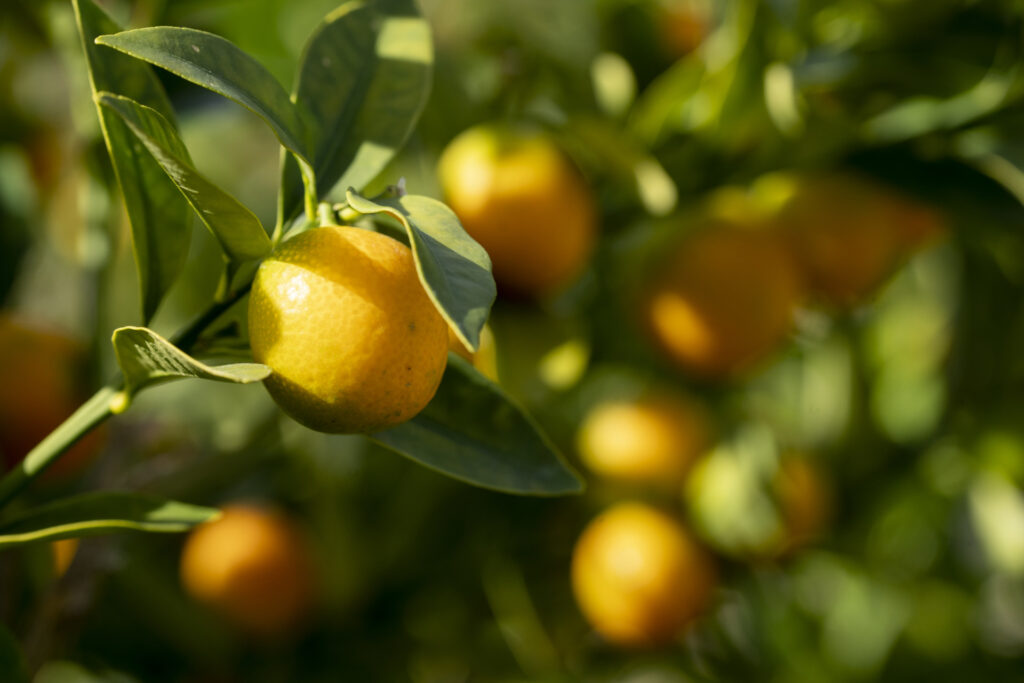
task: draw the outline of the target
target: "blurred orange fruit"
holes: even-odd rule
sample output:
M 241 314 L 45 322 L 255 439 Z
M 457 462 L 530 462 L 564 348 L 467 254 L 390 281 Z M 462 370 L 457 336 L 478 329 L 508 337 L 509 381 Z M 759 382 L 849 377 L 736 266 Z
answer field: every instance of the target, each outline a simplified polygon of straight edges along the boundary
M 296 526 L 282 514 L 254 504 L 232 504 L 223 508 L 221 516 L 194 529 L 185 542 L 180 568 L 183 586 L 188 594 L 213 608 L 244 629 L 260 636 L 282 635 L 295 628 L 310 608 L 313 592 L 312 566 L 308 548 Z
M 781 548 L 781 552 L 789 552 L 817 540 L 824 531 L 831 517 L 833 503 L 830 487 L 817 467 L 805 457 L 788 456 L 781 459 L 774 483 L 774 488 L 782 518 L 785 533 Z
M 366 433 L 382 430 L 413 418 L 431 400 L 439 385 L 447 362 L 447 325 L 421 285 L 410 248 L 383 234 L 351 227 L 328 226 L 308 230 L 284 242 L 260 265 L 253 283 L 249 306 L 249 333 L 254 359 L 269 366 L 274 373 L 264 382 L 270 394 L 282 409 L 302 424 L 318 431 L 333 433 Z
M 597 225 L 594 201 L 589 188 L 577 170 L 552 141 L 543 135 L 491 125 L 481 125 L 463 132 L 448 145 L 440 159 L 438 172 L 444 195 L 468 233 L 481 244 L 491 257 L 495 279 L 505 291 L 522 295 L 537 296 L 549 293 L 565 285 L 581 271 L 589 256 L 596 237 Z
M 843 174 L 797 177 L 778 174 L 758 182 L 776 184 L 789 183 L 788 198 L 779 209 L 776 219 L 781 228 L 787 232 L 810 293 L 828 304 L 843 307 L 863 302 L 896 269 L 911 252 L 944 232 L 942 220 L 937 213 L 925 206 L 860 177 Z
M 76 555 L 79 544 L 79 539 L 75 538 L 69 538 L 52 542 L 50 545 L 53 558 L 54 576 L 59 579 L 66 573 Z
M 448 349 L 468 361 L 480 372 L 494 382 L 498 382 L 497 361 L 497 351 L 493 332 L 489 325 L 484 325 L 481 331 L 478 349 L 475 353 L 468 350 L 450 327 L 448 331 Z
M 714 221 L 684 242 L 655 276 L 648 288 L 642 308 L 647 330 L 669 359 L 685 370 L 701 376 L 719 378 L 743 373 L 764 358 L 786 338 L 791 328 L 795 308 L 801 298 L 801 285 L 797 268 L 776 232 L 765 229 Z
M 657 22 L 663 47 L 668 55 L 677 59 L 689 54 L 701 44 L 711 30 L 711 9 L 707 0 L 665 0 L 658 6 Z
M 3 315 L 0 319 L 0 439 L 0 451 L 8 468 L 17 466 L 30 450 L 74 412 L 86 397 L 82 389 L 81 376 L 85 354 L 80 345 L 63 335 L 27 326 Z M 46 477 L 50 479 L 68 477 L 81 471 L 103 446 L 105 429 L 99 428 L 88 433 L 46 471 Z
M 576 544 L 572 557 L 571 579 L 576 600 L 587 621 L 609 642 L 625 647 L 650 647 L 669 642 L 708 607 L 716 582 L 716 575 L 711 558 L 675 519 L 645 504 L 629 502 L 617 504 L 593 520 L 586 528 Z
M 586 415 L 577 436 L 577 444 L 582 462 L 596 474 L 609 480 L 644 484 L 674 488 L 680 485 L 695 460 L 708 447 L 711 437 L 711 428 L 708 415 L 699 404 L 682 396 L 662 392 L 631 401 L 610 401 L 599 404 Z

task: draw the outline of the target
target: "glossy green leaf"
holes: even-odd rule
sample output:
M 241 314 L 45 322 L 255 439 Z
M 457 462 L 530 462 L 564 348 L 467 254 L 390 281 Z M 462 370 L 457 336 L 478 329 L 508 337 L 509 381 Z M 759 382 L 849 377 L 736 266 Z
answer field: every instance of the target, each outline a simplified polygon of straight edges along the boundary
M 0 624 L 0 680 L 9 683 L 28 683 L 30 679 L 25 659 L 17 640 L 7 628 Z
M 455 354 L 449 354 L 448 366 L 437 394 L 424 410 L 411 421 L 371 436 L 377 442 L 430 468 L 467 483 L 508 493 L 531 495 L 561 495 L 581 492 L 584 486 L 553 446 L 526 414 L 503 394 L 499 387 L 472 368 L 470 364 Z
M 141 493 L 104 491 L 87 493 L 62 499 L 23 513 L 0 524 L 0 548 L 27 543 L 108 534 L 126 530 L 152 532 L 174 533 L 186 531 L 196 525 L 213 519 L 220 514 L 218 509 L 185 504 Z
M 96 104 L 102 131 L 124 199 L 131 227 L 134 254 L 139 275 L 144 322 L 151 318 L 163 297 L 181 271 L 187 257 L 191 232 L 189 208 L 171 181 L 149 153 L 136 140 L 125 124 L 116 115 Z M 122 93 L 154 109 L 173 122 L 173 110 L 156 76 L 146 64 L 97 46 L 94 41 L 98 35 L 119 31 L 120 27 L 90 0 L 74 0 L 74 6 L 93 93 L 108 91 Z
M 97 95 L 97 101 L 105 107 L 117 113 L 157 161 L 215 237 L 224 251 L 232 260 L 241 261 L 260 258 L 270 252 L 271 244 L 269 237 L 257 217 L 236 199 L 200 174 L 194 167 L 185 145 L 169 121 L 155 110 L 125 97 L 104 92 Z
M 257 114 L 268 124 L 283 146 L 298 157 L 308 179 L 313 182 L 306 128 L 299 112 L 280 83 L 259 62 L 226 39 L 204 31 L 178 27 L 152 27 L 99 36 L 96 42 L 162 68 L 182 78 L 237 102 Z
M 167 340 L 151 330 L 140 327 L 123 327 L 115 330 L 112 340 L 117 361 L 124 376 L 126 394 L 131 396 L 141 389 L 152 384 L 182 378 L 195 378 L 244 384 L 264 380 L 271 372 L 265 365 L 254 363 L 238 363 L 215 366 L 209 366 L 191 357 Z
M 408 234 L 420 279 L 432 301 L 468 348 L 475 351 L 479 345 L 479 335 L 496 296 L 496 287 L 491 270 L 490 258 L 484 249 L 465 232 L 454 213 L 443 203 L 428 197 L 409 195 L 403 197 L 369 200 L 350 190 L 347 196 L 350 207 L 363 214 L 385 213 L 401 222 Z
M 366 2 L 348 2 L 326 17 L 306 45 L 294 93 L 297 104 L 310 114 L 311 139 L 319 196 L 327 196 L 333 188 L 361 190 L 383 170 L 408 138 L 426 103 L 431 86 L 433 50 L 430 28 L 410 0 L 373 0 Z M 301 200 L 301 184 L 293 168 L 285 168 L 283 199 L 286 213 L 291 216 Z

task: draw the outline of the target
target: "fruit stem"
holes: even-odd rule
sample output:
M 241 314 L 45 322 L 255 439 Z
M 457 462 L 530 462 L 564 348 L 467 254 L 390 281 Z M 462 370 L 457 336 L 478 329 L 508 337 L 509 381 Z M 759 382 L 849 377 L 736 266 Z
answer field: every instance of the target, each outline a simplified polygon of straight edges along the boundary
M 113 415 L 122 412 L 126 407 L 122 378 L 118 375 L 116 379 L 100 389 L 74 413 L 30 451 L 19 465 L 0 478 L 0 508 L 4 505 L 56 461 L 87 433 Z M 206 329 L 250 290 L 251 282 L 225 296 L 223 300 L 215 302 L 172 339 L 173 343 L 187 353 Z
M 337 225 L 337 218 L 335 215 L 331 205 L 326 202 L 321 202 L 318 206 L 318 214 L 319 224 L 321 227 L 333 225 Z

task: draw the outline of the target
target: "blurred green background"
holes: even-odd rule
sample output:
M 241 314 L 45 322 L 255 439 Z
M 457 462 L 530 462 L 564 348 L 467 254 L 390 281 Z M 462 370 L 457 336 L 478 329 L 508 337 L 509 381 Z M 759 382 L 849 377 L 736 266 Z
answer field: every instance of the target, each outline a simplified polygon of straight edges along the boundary
M 67 574 L 56 580 L 46 546 L 0 553 L 0 616 L 42 681 L 329 681 L 674 683 L 688 681 L 1019 681 L 1024 674 L 1024 254 L 1024 7 L 1010 0 L 691 0 L 420 0 L 435 35 L 436 65 L 431 101 L 405 150 L 379 180 L 380 187 L 404 177 L 411 192 L 441 196 L 435 169 L 441 150 L 462 130 L 482 122 L 528 123 L 549 131 L 581 170 L 597 201 L 601 235 L 584 271 L 567 287 L 535 301 L 500 297 L 492 316 L 501 385 L 525 405 L 591 485 L 581 497 L 546 500 L 499 495 L 446 479 L 362 439 L 311 433 L 280 414 L 261 388 L 185 382 L 146 393 L 131 412 L 110 423 L 103 454 L 75 478 L 40 483 L 32 492 L 41 501 L 64 489 L 135 488 L 205 505 L 256 499 L 288 512 L 310 545 L 317 602 L 304 624 L 272 642 L 253 637 L 184 594 L 177 571 L 184 537 L 129 535 L 83 540 Z M 635 293 L 645 282 L 652 256 L 685 232 L 724 186 L 750 188 L 777 170 L 812 177 L 851 172 L 940 215 L 943 236 L 905 255 L 875 288 L 848 306 L 805 301 L 785 339 L 740 376 L 705 378 L 667 362 L 637 322 Z M 84 383 L 95 385 L 114 371 L 110 331 L 140 321 L 129 237 L 89 93 L 70 2 L 14 0 L 0 5 L 0 300 L 7 315 L 67 335 L 88 350 Z M 647 499 L 692 526 L 716 555 L 720 576 L 709 610 L 665 647 L 629 651 L 604 642 L 580 615 L 569 584 L 572 547 L 588 521 L 616 500 Z M 712 414 L 717 442 L 686 494 L 604 482 L 580 465 L 574 437 L 587 412 L 606 398 L 634 396 L 653 384 L 686 392 Z M 335 3 L 329 0 L 139 0 L 101 3 L 125 26 L 182 25 L 219 33 L 248 50 L 289 87 L 305 37 Z M 253 114 L 161 72 L 197 166 L 272 224 L 278 171 L 277 142 Z M 762 467 L 793 451 L 808 457 L 829 483 L 831 512 L 818 539 L 782 556 L 754 557 L 763 525 L 778 524 L 780 500 L 764 486 Z M 151 326 L 167 334 L 195 315 L 217 286 L 218 248 L 206 231 L 195 230 L 190 263 Z M 823 203 L 821 224 L 839 222 L 850 207 Z

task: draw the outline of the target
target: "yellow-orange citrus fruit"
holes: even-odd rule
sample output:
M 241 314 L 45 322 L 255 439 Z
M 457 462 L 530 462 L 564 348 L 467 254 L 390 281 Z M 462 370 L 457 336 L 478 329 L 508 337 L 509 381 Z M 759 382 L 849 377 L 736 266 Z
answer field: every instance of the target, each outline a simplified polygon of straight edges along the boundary
M 831 516 L 832 506 L 831 490 L 820 471 L 806 458 L 795 456 L 788 456 L 781 460 L 774 486 L 785 529 L 785 538 L 781 548 L 783 552 L 794 550 L 816 540 L 823 532 Z
M 54 573 L 55 577 L 60 578 L 66 573 L 76 555 L 79 543 L 79 539 L 76 538 L 60 539 L 50 544 L 53 560 Z
M 439 163 L 439 177 L 446 199 L 468 233 L 480 243 L 491 257 L 495 279 L 504 290 L 519 294 L 535 296 L 549 293 L 568 283 L 585 266 L 596 236 L 596 213 L 590 190 L 577 170 L 555 145 L 546 136 L 492 126 L 478 126 L 461 133 L 444 150 Z
M 8 317 L 0 317 L 0 439 L 0 451 L 7 466 L 16 467 L 30 450 L 74 412 L 86 397 L 81 390 L 80 373 L 84 359 L 83 349 L 71 339 L 59 334 L 24 325 Z M 99 452 L 104 440 L 104 431 L 101 427 L 88 433 L 45 472 L 48 479 L 67 477 L 79 471 Z
M 773 231 L 717 223 L 687 239 L 650 284 L 643 307 L 647 330 L 668 358 L 684 369 L 698 375 L 717 378 L 741 373 L 763 359 L 785 339 L 791 328 L 794 311 L 802 293 L 798 272 L 788 251 Z
M 584 419 L 577 437 L 577 446 L 583 463 L 596 474 L 609 480 L 672 487 L 679 486 L 693 463 L 709 444 L 711 438 L 709 417 L 700 405 L 689 399 L 662 392 L 635 400 L 603 402 L 592 409 Z
M 617 504 L 593 520 L 584 531 L 574 549 L 571 572 L 572 585 L 578 605 L 589 623 L 608 641 L 625 647 L 651 647 L 670 641 L 708 606 L 716 583 L 716 574 L 710 557 L 675 519 L 645 504 L 628 502 Z
M 828 304 L 846 306 L 857 304 L 870 295 L 914 249 L 943 232 L 942 222 L 937 213 L 922 205 L 857 176 L 834 174 L 814 177 L 792 177 L 789 198 L 781 207 L 776 218 L 781 228 L 787 231 L 810 292 Z
M 711 9 L 707 0 L 665 0 L 661 4 L 657 19 L 662 43 L 667 54 L 674 58 L 680 58 L 690 53 L 702 43 L 711 29 Z
M 258 635 L 271 636 L 291 631 L 309 611 L 313 594 L 312 564 L 307 545 L 292 521 L 278 512 L 253 504 L 232 504 L 223 508 L 221 516 L 194 529 L 187 538 L 181 558 L 180 572 L 183 585 L 187 593 L 199 601 L 209 605 L 242 628 Z
M 299 422 L 318 431 L 334 433 L 370 433 L 410 420 L 431 400 L 439 385 L 446 365 L 448 348 L 447 325 L 420 284 L 410 248 L 382 234 L 351 227 L 328 226 L 309 230 L 289 239 L 261 264 L 254 279 L 249 306 L 249 328 L 253 357 L 274 371 L 264 384 L 278 405 Z
M 471 363 L 477 370 L 494 382 L 498 382 L 497 361 L 497 350 L 493 332 L 488 324 L 481 329 L 478 349 L 475 353 L 468 350 L 449 326 L 449 349 Z

